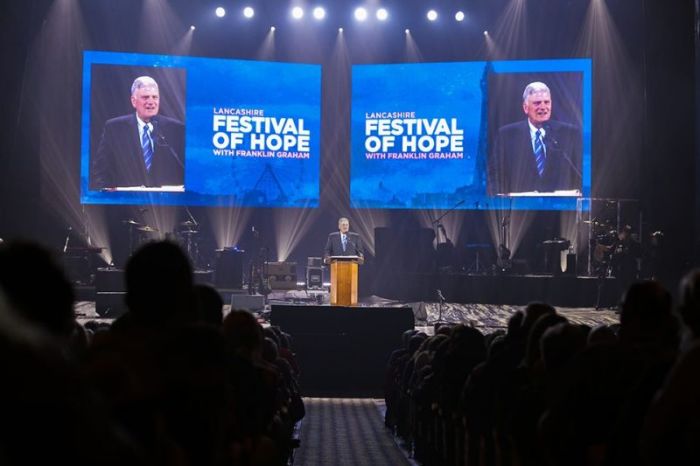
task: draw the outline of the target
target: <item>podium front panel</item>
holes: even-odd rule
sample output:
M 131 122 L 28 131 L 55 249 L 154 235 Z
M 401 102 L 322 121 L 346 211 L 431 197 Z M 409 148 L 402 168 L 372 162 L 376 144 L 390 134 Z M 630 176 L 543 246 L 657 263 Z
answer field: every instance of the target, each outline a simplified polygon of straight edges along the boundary
M 336 260 L 331 263 L 331 305 L 335 305 L 352 306 L 357 304 L 358 288 L 358 263 L 355 261 L 346 261 Z

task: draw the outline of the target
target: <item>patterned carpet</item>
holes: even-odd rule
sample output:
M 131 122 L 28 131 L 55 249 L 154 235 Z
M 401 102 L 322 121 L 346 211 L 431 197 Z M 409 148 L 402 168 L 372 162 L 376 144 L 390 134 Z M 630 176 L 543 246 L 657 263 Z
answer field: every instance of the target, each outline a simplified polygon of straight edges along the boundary
M 412 304 L 417 327 L 434 324 L 439 321 L 450 323 L 465 323 L 479 329 L 484 333 L 489 333 L 498 329 L 505 329 L 509 318 L 518 310 L 522 310 L 525 306 L 473 304 L 443 303 L 441 312 L 439 303 L 420 302 Z M 609 309 L 577 308 L 557 308 L 557 312 L 575 324 L 583 324 L 593 327 L 600 324 L 609 325 L 619 323 L 619 317 L 614 311 Z
M 396 444 L 389 432 L 385 429 L 382 417 L 375 401 L 371 399 L 313 398 L 305 398 L 306 416 L 303 420 L 300 439 L 300 446 L 294 457 L 294 466 L 334 465 L 339 466 L 364 466 L 403 465 L 407 466 L 411 464 Z

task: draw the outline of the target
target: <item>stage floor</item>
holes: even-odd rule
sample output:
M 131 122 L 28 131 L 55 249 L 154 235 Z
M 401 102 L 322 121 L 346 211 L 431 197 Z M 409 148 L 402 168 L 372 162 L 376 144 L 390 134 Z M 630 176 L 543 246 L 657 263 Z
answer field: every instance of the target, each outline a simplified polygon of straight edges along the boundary
M 505 305 L 447 303 L 441 304 L 434 302 L 419 301 L 407 302 L 385 299 L 374 295 L 361 300 L 359 307 L 397 307 L 410 306 L 413 310 L 415 327 L 432 335 L 434 323 L 440 322 L 468 324 L 479 329 L 484 333 L 490 333 L 497 330 L 506 328 L 508 319 L 518 310 L 522 310 L 525 306 Z M 584 324 L 592 327 L 601 324 L 609 325 L 619 323 L 619 316 L 615 313 L 614 309 L 606 308 L 601 309 L 556 307 L 559 313 L 573 323 Z M 268 296 L 268 304 L 265 310 L 256 313 L 262 322 L 267 322 L 269 317 L 269 306 L 273 304 L 297 304 L 304 305 L 299 295 L 288 292 L 277 292 Z M 75 307 L 78 322 L 84 323 L 91 320 L 110 322 L 114 319 L 100 317 L 97 313 L 94 301 L 78 301 Z M 231 306 L 227 304 L 223 307 L 226 315 L 230 310 Z M 320 294 L 326 303 L 325 296 Z M 314 293 L 314 298 L 320 295 Z

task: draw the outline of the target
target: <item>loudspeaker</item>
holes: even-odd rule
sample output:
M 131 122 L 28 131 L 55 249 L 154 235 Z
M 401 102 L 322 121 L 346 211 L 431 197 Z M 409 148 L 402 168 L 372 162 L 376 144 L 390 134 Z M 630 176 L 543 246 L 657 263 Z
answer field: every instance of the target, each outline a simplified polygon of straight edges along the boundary
M 117 318 L 127 311 L 125 300 L 126 293 L 119 291 L 115 292 L 109 291 L 97 292 L 95 296 L 95 310 L 98 315 L 105 318 Z
M 296 354 L 301 370 L 301 386 L 305 396 L 357 396 L 382 397 L 384 376 L 389 355 L 402 345 L 401 337 L 404 331 L 414 328 L 414 316 L 411 307 L 392 308 L 282 305 L 272 305 L 271 324 L 276 325 L 292 336 L 292 349 Z
M 110 267 L 111 268 L 98 268 L 96 272 L 95 283 L 95 289 L 97 293 L 102 292 L 126 292 L 124 274 L 124 270 L 122 269 Z
M 306 283 L 307 289 L 323 289 L 323 267 L 307 267 L 306 274 Z
M 233 249 L 225 249 L 220 251 L 216 262 L 215 271 L 215 284 L 217 288 L 228 289 L 241 289 L 243 285 L 243 252 Z
M 577 267 L 577 257 L 576 253 L 568 253 L 566 256 L 566 268 L 565 275 L 570 276 L 575 276 Z
M 269 285 L 271 289 L 283 289 L 287 290 L 292 289 L 296 289 L 297 278 L 296 271 L 296 262 L 266 262 L 267 270 L 267 274 Z

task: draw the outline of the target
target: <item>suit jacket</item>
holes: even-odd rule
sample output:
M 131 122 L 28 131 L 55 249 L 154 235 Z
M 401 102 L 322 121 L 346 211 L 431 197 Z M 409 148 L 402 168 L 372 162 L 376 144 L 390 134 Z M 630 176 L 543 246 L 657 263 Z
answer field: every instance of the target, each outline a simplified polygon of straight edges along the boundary
M 582 190 L 581 167 L 582 139 L 580 130 L 575 126 L 567 123 L 551 120 L 545 124 L 545 135 L 543 140 L 546 155 L 543 176 L 538 173 L 527 120 L 500 127 L 489 161 L 488 194 L 493 195 L 504 193 L 536 191 L 543 192 L 551 192 L 557 190 Z
M 347 234 L 347 244 L 345 252 L 342 247 L 341 235 L 339 231 L 329 234 L 324 253 L 324 257 L 335 256 L 364 256 L 364 251 L 361 239 L 357 233 L 349 232 Z
M 184 185 L 184 124 L 175 119 L 159 115 L 153 119 L 153 128 L 152 137 L 154 148 L 150 171 L 147 171 L 142 150 L 136 115 L 130 114 L 108 120 L 105 124 L 97 151 L 93 158 L 90 182 L 90 188 L 96 190 L 105 188 L 129 186 L 147 186 Z

